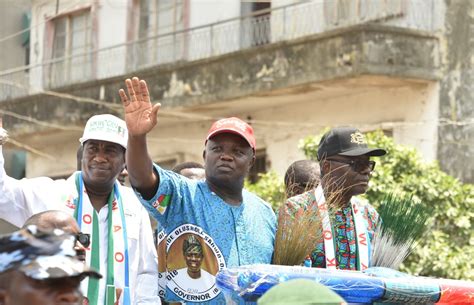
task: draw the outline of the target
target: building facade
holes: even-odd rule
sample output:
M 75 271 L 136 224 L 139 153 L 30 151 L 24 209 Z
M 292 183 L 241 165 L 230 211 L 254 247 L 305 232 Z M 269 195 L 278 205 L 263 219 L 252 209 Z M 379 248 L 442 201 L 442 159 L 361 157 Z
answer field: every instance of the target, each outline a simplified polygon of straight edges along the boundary
M 162 0 L 83 0 L 41 1 L 33 0 L 31 6 L 30 65 L 0 71 L 0 107 L 5 125 L 14 140 L 7 148 L 21 148 L 27 151 L 26 176 L 64 177 L 75 170 L 78 139 L 86 121 L 92 114 L 109 113 L 123 116 L 117 89 L 124 87 L 123 79 L 134 76 L 147 80 L 152 98 L 163 105 L 157 127 L 151 132 L 149 149 L 154 160 L 166 166 L 185 161 L 201 161 L 205 135 L 213 120 L 236 115 L 252 124 L 256 132 L 260 170 L 273 169 L 282 174 L 290 163 L 303 157 L 297 142 L 305 136 L 318 133 L 327 126 L 352 125 L 367 131 L 381 128 L 394 137 L 396 142 L 416 147 L 427 160 L 437 160 L 447 172 L 467 182 L 474 182 L 474 149 L 471 144 L 474 137 L 472 91 L 473 40 L 472 29 L 474 12 L 471 1 L 405 0 L 330 0 L 306 1 L 276 0 L 269 2 Z

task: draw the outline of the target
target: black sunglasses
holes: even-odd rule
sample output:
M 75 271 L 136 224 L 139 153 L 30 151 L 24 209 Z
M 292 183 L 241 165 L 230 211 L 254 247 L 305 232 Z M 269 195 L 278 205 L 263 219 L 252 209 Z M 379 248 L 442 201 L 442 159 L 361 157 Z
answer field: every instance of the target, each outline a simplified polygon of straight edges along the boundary
M 331 159 L 327 159 L 328 161 L 332 161 L 350 165 L 353 170 L 357 172 L 361 172 L 367 168 L 369 168 L 371 172 L 374 170 L 375 166 L 375 161 L 357 160 L 345 160 Z
M 90 234 L 86 233 L 85 233 L 80 232 L 75 235 L 76 241 L 77 241 L 83 246 L 86 248 L 88 248 L 90 245 L 91 241 Z

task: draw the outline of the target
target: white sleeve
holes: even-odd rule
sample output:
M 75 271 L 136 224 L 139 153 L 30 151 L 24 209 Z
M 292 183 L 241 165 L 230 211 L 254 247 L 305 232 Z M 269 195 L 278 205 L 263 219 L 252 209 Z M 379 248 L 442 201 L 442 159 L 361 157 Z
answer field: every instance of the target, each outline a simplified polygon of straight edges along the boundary
M 139 249 L 139 263 L 135 288 L 135 298 L 136 304 L 162 304 L 158 293 L 158 277 L 157 254 L 153 239 L 151 224 L 148 214 L 142 206 L 140 206 L 140 215 L 141 219 L 140 224 Z
M 2 147 L 0 144 L 0 217 L 16 226 L 21 227 L 24 223 L 31 215 L 50 209 L 54 209 L 57 202 L 56 195 L 59 190 L 59 185 L 55 187 L 55 181 L 46 177 L 18 180 L 8 176 L 5 171 L 4 164 L 4 160 Z

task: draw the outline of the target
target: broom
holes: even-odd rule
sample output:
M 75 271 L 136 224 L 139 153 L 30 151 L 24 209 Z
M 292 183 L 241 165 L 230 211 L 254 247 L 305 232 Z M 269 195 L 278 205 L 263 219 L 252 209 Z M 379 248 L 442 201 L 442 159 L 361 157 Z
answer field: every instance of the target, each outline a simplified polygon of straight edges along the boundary
M 284 204 L 279 208 L 278 217 L 278 225 L 275 240 L 273 261 L 272 264 L 281 265 L 293 266 L 302 264 L 308 256 L 312 253 L 315 248 L 316 244 L 323 240 L 323 234 L 322 223 L 316 201 L 312 204 L 307 206 L 294 209 L 290 208 Z M 338 202 L 344 190 L 334 188 L 326 200 L 330 207 L 332 202 Z M 329 212 L 331 217 L 333 213 L 331 207 Z
M 317 207 L 313 205 L 306 207 L 301 207 L 294 212 L 290 212 L 284 204 L 279 210 L 278 217 L 278 228 L 275 239 L 274 255 L 272 263 L 278 265 L 286 265 L 291 266 L 300 265 L 313 250 L 318 240 L 322 239 L 322 228 Z
M 378 209 L 379 215 L 382 220 L 375 232 L 372 244 L 372 266 L 377 267 L 385 267 L 397 270 L 418 243 L 419 239 L 429 230 L 428 222 L 430 215 L 430 208 L 414 201 L 412 196 L 396 196 L 393 194 L 387 194 L 383 200 L 381 205 Z

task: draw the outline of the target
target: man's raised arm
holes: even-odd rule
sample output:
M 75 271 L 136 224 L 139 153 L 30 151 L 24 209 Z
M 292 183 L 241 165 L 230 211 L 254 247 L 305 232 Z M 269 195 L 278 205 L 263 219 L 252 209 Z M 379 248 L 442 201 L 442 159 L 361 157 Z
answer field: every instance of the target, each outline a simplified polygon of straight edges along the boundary
M 124 107 L 125 119 L 129 135 L 126 155 L 127 168 L 131 185 L 146 199 L 151 199 L 156 192 L 159 184 L 159 178 L 153 169 L 153 163 L 148 153 L 147 146 L 146 136 L 153 128 L 157 122 L 157 113 L 162 105 L 158 103 L 152 106 L 146 82 L 133 76 L 132 80 L 128 79 L 125 82 L 128 93 L 128 97 L 123 89 L 118 90 Z

